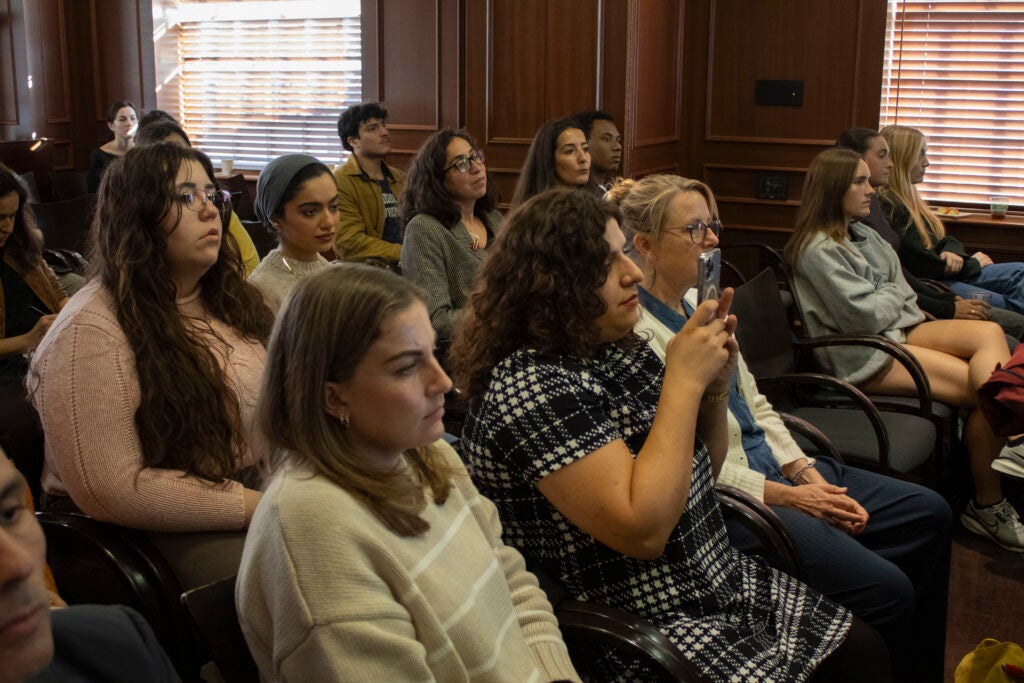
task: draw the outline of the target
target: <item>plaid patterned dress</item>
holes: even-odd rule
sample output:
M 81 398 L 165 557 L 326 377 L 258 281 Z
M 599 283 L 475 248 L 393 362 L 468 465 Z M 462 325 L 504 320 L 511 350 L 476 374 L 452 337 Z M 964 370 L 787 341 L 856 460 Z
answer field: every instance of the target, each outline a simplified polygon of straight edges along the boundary
M 635 456 L 644 443 L 655 414 L 664 367 L 646 344 L 633 355 L 608 344 L 595 359 L 583 360 L 520 350 L 507 358 L 493 370 L 488 389 L 473 406 L 462 436 L 470 471 L 479 490 L 499 507 L 506 541 L 545 565 L 575 597 L 614 606 L 643 616 L 656 625 L 712 681 L 805 681 L 816 666 L 843 642 L 851 623 L 851 614 L 794 579 L 731 549 L 713 484 L 710 460 L 704 445 L 698 440 L 689 501 L 662 557 L 652 560 L 636 560 L 606 547 L 568 521 L 534 487 L 540 479 L 621 437 Z

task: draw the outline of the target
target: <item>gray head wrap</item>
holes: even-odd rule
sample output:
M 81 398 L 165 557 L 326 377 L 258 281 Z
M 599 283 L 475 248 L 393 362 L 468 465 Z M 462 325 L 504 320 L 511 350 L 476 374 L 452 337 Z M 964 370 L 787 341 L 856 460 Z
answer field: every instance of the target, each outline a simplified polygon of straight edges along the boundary
M 303 154 L 286 154 L 273 160 L 263 169 L 258 178 L 255 203 L 255 209 L 257 216 L 266 226 L 270 228 L 271 219 L 294 176 L 302 169 L 311 164 L 322 164 L 319 160 L 309 155 Z

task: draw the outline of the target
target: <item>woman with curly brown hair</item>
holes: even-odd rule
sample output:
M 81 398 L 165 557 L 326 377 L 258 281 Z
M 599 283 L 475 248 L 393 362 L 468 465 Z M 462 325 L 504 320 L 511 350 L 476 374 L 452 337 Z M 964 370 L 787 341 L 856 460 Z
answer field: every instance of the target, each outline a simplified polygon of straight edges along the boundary
M 476 486 L 499 507 L 508 541 L 553 573 L 572 594 L 642 615 L 664 632 L 710 681 L 804 680 L 889 680 L 886 646 L 870 628 L 803 584 L 731 548 L 712 484 L 727 449 L 726 410 L 730 376 L 737 365 L 736 318 L 727 314 L 733 293 L 726 289 L 721 301 L 705 301 L 668 345 L 665 364 L 633 330 L 639 311 L 638 286 L 644 275 L 626 255 L 617 209 L 582 191 L 548 190 L 510 214 L 453 345 L 451 357 L 457 385 L 468 392 L 472 407 L 461 439 Z
M 47 435 L 42 507 L 75 507 L 96 519 L 151 531 L 239 531 L 247 526 L 260 493 L 238 481 L 261 454 L 251 424 L 272 316 L 258 291 L 243 279 L 238 252 L 223 239 L 230 199 L 214 185 L 212 164 L 201 152 L 163 143 L 131 150 L 108 168 L 92 229 L 94 241 L 90 259 L 95 278 L 67 304 L 33 357 L 29 387 Z M 233 559 L 236 567 L 242 544 L 239 538 Z M 169 561 L 182 558 L 167 552 Z
M 402 220 L 405 225 L 401 259 L 403 275 L 425 289 L 428 295 L 428 309 L 433 327 L 441 339 L 448 339 L 461 319 L 463 306 L 467 303 L 480 265 L 500 225 L 501 215 L 496 209 L 497 195 L 488 177 L 483 154 L 467 131 L 444 129 L 431 136 L 418 151 L 409 168 L 405 193 L 402 199 Z

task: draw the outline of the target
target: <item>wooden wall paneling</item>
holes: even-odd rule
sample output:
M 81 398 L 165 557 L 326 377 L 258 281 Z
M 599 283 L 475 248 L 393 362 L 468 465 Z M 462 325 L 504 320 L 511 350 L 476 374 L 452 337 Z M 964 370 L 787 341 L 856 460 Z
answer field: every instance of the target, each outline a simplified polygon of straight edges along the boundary
M 561 0 L 547 3 L 543 37 L 547 46 L 547 52 L 544 68 L 544 120 L 569 116 L 579 111 L 594 108 L 598 104 L 601 85 L 601 61 L 598 54 L 601 20 L 599 0 Z M 532 44 L 529 39 L 530 27 L 521 26 L 523 33 L 515 46 L 520 54 Z
M 94 112 L 96 122 L 104 125 L 99 130 L 106 131 L 106 111 L 110 103 L 123 99 L 131 100 L 142 110 L 155 107 L 155 74 L 153 69 L 152 14 L 151 0 L 90 0 L 92 51 L 92 63 L 94 75 Z
M 770 3 L 752 3 L 741 0 L 689 0 L 685 20 L 687 75 L 696 75 L 685 92 L 683 168 L 704 178 L 716 193 L 724 223 L 741 227 L 747 239 L 759 230 L 772 241 L 792 226 L 799 203 L 805 170 L 811 159 L 843 130 L 854 125 L 876 126 L 881 79 L 886 11 L 886 0 L 848 0 L 824 4 L 813 0 L 780 0 Z M 755 104 L 755 81 L 761 79 L 798 80 L 805 83 L 802 106 L 759 106 Z M 757 199 L 758 180 L 764 173 L 786 178 L 788 192 L 784 201 Z M 737 231 L 730 230 L 723 242 L 736 239 Z
M 19 17 L 15 12 L 16 6 L 20 8 L 20 3 L 12 4 L 12 0 L 0 0 L 0 126 L 4 127 L 3 139 L 12 139 L 5 127 L 18 126 L 20 119 L 18 83 L 21 79 L 18 71 L 17 42 Z
M 461 122 L 459 96 L 461 79 L 459 66 L 461 22 L 459 3 L 455 0 L 435 0 L 431 2 L 416 0 L 390 0 L 386 3 L 380 0 L 374 13 L 378 22 L 381 50 L 377 60 L 376 82 L 369 90 L 377 92 L 389 111 L 389 129 L 392 135 L 394 162 L 404 168 L 428 136 L 444 127 L 458 127 Z
M 682 103 L 687 80 L 684 74 L 684 10 L 685 0 L 644 0 L 630 2 L 628 21 L 626 95 L 627 109 L 624 122 L 624 167 L 629 175 L 638 176 L 661 172 L 678 172 L 682 143 Z
M 48 124 L 70 123 L 72 110 L 70 98 L 67 41 L 64 19 L 64 0 L 40 0 L 37 4 L 39 12 L 38 31 L 38 45 L 47 47 L 41 50 L 40 60 L 42 68 L 37 86 L 44 92 L 45 119 Z

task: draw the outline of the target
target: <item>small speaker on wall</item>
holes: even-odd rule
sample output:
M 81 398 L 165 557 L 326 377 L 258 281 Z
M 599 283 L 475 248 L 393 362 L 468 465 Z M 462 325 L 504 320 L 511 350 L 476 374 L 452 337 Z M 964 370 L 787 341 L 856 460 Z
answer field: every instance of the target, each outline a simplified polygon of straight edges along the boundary
M 797 107 L 802 106 L 803 100 L 804 84 L 803 80 L 755 80 L 755 104 L 761 106 L 792 106 Z

